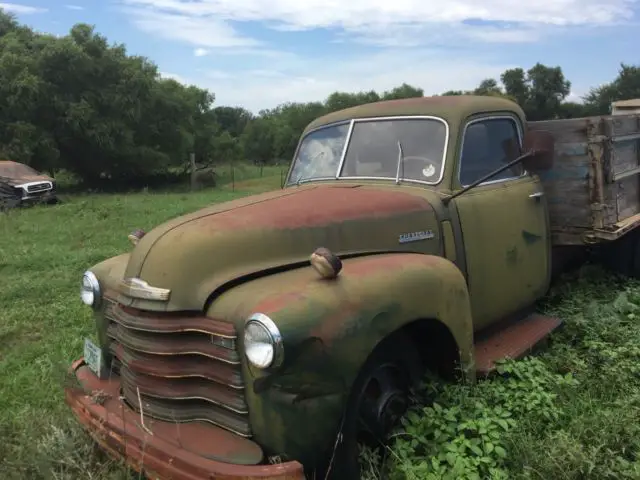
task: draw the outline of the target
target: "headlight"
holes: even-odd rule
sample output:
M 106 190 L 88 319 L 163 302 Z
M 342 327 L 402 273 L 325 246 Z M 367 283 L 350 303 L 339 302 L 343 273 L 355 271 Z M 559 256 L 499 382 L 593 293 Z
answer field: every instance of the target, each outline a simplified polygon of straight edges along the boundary
M 282 364 L 284 357 L 284 349 L 281 335 L 275 323 L 267 316 L 261 313 L 257 313 L 250 316 L 245 325 L 244 334 L 244 344 L 245 354 L 250 363 L 258 368 L 263 369 L 273 366 L 278 366 Z
M 88 271 L 83 274 L 80 293 L 81 299 L 84 304 L 88 306 L 95 307 L 97 306 L 100 300 L 101 291 L 99 282 L 96 276 L 92 272 Z

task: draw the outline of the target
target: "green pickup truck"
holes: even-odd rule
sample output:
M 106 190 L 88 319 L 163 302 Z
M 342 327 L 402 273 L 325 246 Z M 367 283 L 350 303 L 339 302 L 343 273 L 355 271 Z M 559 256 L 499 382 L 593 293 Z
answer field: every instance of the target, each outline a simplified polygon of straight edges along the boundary
M 362 442 L 383 443 L 407 407 L 409 388 L 428 371 L 444 379 L 472 381 L 493 371 L 497 359 L 522 356 L 557 328 L 562 321 L 535 313 L 535 302 L 546 294 L 553 276 L 591 253 L 625 275 L 640 273 L 640 240 L 635 229 L 640 222 L 639 114 L 536 122 L 527 122 L 520 106 L 504 98 L 485 96 L 444 96 L 379 102 L 338 111 L 314 120 L 303 132 L 283 189 L 211 206 L 145 231 L 131 232 L 132 250 L 93 266 L 82 276 L 81 299 L 94 312 L 98 342 L 85 341 L 84 355 L 72 363 L 74 385 L 66 388 L 66 400 L 78 419 L 104 449 L 152 479 L 246 479 L 359 478 L 358 445 Z

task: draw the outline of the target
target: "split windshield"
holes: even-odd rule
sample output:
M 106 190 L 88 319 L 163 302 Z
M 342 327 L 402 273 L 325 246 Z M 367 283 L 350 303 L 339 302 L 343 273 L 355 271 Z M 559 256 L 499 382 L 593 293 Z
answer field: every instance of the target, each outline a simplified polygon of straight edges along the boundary
M 336 177 L 346 142 L 349 140 L 339 178 L 368 178 L 395 179 L 398 172 L 398 161 L 401 154 L 403 159 L 400 163 L 399 178 L 435 184 L 441 181 L 447 135 L 447 127 L 444 121 L 431 118 L 408 118 L 360 120 L 354 121 L 351 135 L 347 140 L 350 122 L 323 127 L 307 134 L 302 141 L 298 150 L 289 179 L 289 184 Z

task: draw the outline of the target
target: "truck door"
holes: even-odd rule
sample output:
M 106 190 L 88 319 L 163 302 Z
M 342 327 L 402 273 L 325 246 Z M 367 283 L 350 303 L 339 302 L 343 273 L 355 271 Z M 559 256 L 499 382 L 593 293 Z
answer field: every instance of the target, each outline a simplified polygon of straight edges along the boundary
M 521 163 L 454 199 L 461 224 L 475 330 L 479 329 L 531 305 L 547 290 L 551 274 L 550 241 L 546 202 L 539 177 L 527 174 Z M 513 115 L 479 117 L 469 120 L 464 129 L 458 168 L 457 182 L 461 188 L 496 169 L 521 154 L 522 134 L 520 121 Z

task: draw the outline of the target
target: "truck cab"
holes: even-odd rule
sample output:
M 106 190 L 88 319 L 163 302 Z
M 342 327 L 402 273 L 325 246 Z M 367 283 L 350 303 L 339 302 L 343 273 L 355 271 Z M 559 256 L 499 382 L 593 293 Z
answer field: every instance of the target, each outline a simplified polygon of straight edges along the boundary
M 86 340 L 84 354 L 71 367 L 77 385 L 66 388 L 66 400 L 76 416 L 105 450 L 152 478 L 181 479 L 248 478 L 293 479 L 319 472 L 343 479 L 358 478 L 358 443 L 385 441 L 407 407 L 411 388 L 428 371 L 445 379 L 463 378 L 471 381 L 492 371 L 496 359 L 521 356 L 560 325 L 560 320 L 535 314 L 533 304 L 547 292 L 551 277 L 551 232 L 544 186 L 539 173 L 551 168 L 554 142 L 543 130 L 530 131 L 519 105 L 499 97 L 455 96 L 386 101 L 345 109 L 314 120 L 302 134 L 283 189 L 215 205 L 172 220 L 149 231 L 132 232 L 133 250 L 90 267 L 82 278 L 81 299 L 94 313 L 99 343 Z

